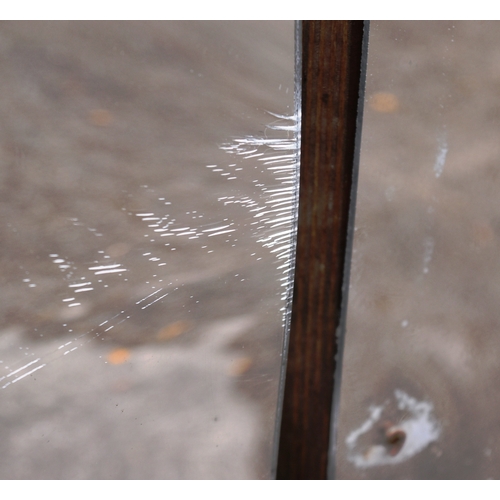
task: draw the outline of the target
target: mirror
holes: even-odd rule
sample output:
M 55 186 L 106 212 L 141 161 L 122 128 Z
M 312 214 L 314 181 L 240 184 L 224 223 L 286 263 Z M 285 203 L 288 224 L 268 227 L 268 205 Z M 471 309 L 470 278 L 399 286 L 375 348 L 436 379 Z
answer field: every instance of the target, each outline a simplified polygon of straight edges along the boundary
M 237 479 L 270 477 L 283 340 L 284 298 L 289 290 L 290 250 L 296 182 L 296 121 L 294 115 L 294 22 L 154 22 L 3 22 L 0 31 L 2 133 L 0 183 L 1 238 L 0 415 L 4 436 L 0 445 L 1 479 Z
M 497 479 L 500 441 L 497 425 L 499 403 L 498 378 L 499 326 L 498 290 L 500 221 L 497 208 L 500 115 L 498 105 L 500 66 L 498 51 L 500 36 L 497 22 L 392 21 L 371 23 L 362 144 L 340 407 L 337 465 L 338 479 Z

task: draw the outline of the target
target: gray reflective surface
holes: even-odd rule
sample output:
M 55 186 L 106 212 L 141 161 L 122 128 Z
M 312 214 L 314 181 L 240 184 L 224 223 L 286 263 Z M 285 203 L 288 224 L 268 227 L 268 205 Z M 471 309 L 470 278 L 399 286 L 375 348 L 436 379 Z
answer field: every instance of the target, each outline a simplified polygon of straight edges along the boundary
M 282 343 L 283 305 L 290 237 L 294 150 L 293 121 L 276 115 L 293 115 L 294 28 L 292 22 L 139 22 L 17 23 L 0 24 L 0 123 L 0 271 L 0 478 L 80 479 L 249 478 L 269 478 Z
M 500 408 L 500 306 L 500 213 L 497 194 L 500 190 L 500 24 L 492 22 L 372 22 L 370 37 L 367 87 L 347 327 L 338 441 L 337 478 L 499 478 L 500 438 L 498 415 Z

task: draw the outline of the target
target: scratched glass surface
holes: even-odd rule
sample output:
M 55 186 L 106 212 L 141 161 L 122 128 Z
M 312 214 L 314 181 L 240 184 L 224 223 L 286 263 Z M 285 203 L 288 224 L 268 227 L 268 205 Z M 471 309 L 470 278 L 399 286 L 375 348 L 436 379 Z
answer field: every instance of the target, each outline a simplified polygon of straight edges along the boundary
M 498 202 L 500 180 L 500 23 L 466 22 L 375 22 L 371 24 L 364 123 L 349 300 L 338 441 L 337 478 L 499 478 L 500 465 L 499 391 L 500 321 L 500 212 Z
M 106 479 L 269 478 L 283 334 L 283 299 L 287 292 L 295 183 L 294 58 L 294 25 L 290 22 L 6 22 L 0 25 L 1 192 L 0 409 L 0 477 L 24 479 Z

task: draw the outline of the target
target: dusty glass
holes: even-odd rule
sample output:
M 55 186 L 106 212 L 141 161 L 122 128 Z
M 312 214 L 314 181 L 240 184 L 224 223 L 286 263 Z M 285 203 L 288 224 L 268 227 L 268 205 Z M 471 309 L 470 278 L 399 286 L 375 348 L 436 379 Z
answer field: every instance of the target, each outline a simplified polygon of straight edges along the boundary
M 337 478 L 499 478 L 500 436 L 497 426 L 500 397 L 498 389 L 500 310 L 498 306 L 500 275 L 500 218 L 498 210 L 500 138 L 500 25 L 496 22 L 375 22 L 371 24 L 359 183 L 340 408 L 337 466 Z
M 292 22 L 7 22 L 0 24 L 0 104 L 2 128 L 0 139 L 1 288 L 0 313 L 0 477 L 27 479 L 104 479 L 267 478 L 270 474 L 283 336 L 283 299 L 287 292 L 295 181 L 294 60 L 294 27 Z

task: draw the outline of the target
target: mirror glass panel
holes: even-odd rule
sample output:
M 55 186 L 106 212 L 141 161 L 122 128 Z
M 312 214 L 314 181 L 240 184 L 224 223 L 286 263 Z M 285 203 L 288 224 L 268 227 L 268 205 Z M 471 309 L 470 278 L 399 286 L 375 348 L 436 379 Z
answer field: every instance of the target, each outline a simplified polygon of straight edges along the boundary
M 500 341 L 500 258 L 500 214 L 498 209 L 500 141 L 500 31 L 498 22 L 390 22 L 371 22 L 365 106 L 343 372 L 338 441 L 337 477 L 354 479 L 455 478 L 499 478 L 500 438 L 498 423 L 500 393 L 498 389 Z
M 246 479 L 270 477 L 283 336 L 283 299 L 287 292 L 295 181 L 294 60 L 294 24 L 286 22 L 5 22 L 0 25 L 0 119 L 2 123 L 0 185 L 0 400 L 0 478 L 5 479 Z

